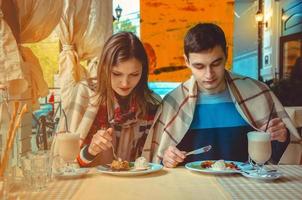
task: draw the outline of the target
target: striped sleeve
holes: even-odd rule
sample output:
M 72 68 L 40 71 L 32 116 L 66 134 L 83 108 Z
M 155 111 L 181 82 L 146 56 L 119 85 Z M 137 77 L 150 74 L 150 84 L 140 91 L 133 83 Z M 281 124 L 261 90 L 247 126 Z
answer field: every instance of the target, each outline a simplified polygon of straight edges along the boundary
M 81 150 L 77 158 L 77 160 L 79 164 L 81 167 L 85 167 L 91 163 L 91 162 L 97 157 L 93 155 L 88 152 L 88 149 L 89 145 L 85 145 Z

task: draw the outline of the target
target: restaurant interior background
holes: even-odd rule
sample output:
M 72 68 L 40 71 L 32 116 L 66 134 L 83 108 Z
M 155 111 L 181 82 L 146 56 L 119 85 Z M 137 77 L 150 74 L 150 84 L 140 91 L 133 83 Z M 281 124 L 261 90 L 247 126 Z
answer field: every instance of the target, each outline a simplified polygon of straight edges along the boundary
M 106 0 L 99 2 L 93 0 L 89 1 L 83 0 L 64 0 L 72 6 L 76 2 L 78 13 L 81 8 L 93 12 L 102 10 L 100 25 L 95 28 L 102 32 L 100 40 L 104 41 L 112 32 L 125 31 L 135 32 L 143 41 L 149 57 L 150 71 L 150 86 L 154 91 L 163 96 L 181 82 L 189 78 L 190 72 L 185 66 L 182 54 L 183 37 L 187 29 L 198 22 L 213 22 L 219 24 L 225 31 L 228 44 L 228 60 L 227 65 L 228 69 L 236 73 L 248 76 L 262 81 L 271 84 L 289 76 L 297 58 L 302 56 L 302 0 L 175 0 L 171 1 L 155 0 Z M 16 163 L 18 157 L 33 149 L 40 148 L 48 148 L 60 115 L 62 106 L 58 76 L 60 63 L 58 56 L 64 53 L 68 40 L 58 33 L 64 29 L 61 22 L 60 28 L 53 23 L 42 37 L 36 40 L 26 39 L 22 40 L 21 34 L 26 34 L 26 20 L 21 24 L 21 17 L 27 17 L 21 0 L 2 0 L 1 6 L 3 14 L 3 19 L 0 18 L 0 23 L 6 22 L 15 38 L 16 43 L 32 50 L 33 59 L 28 61 L 42 68 L 33 67 L 30 76 L 26 75 L 31 80 L 33 76 L 38 76 L 41 80 L 35 83 L 30 81 L 26 89 L 15 98 L 32 105 L 30 111 L 26 114 L 21 123 L 14 146 L 12 164 Z M 73 52 L 76 56 L 76 60 L 93 76 L 97 61 L 96 55 L 82 52 L 75 48 Z M 4 147 L 5 135 L 8 125 L 1 121 L 0 132 L 0 147 Z M 69 10 L 63 4 L 63 0 L 53 0 L 47 3 L 48 7 L 54 3 L 68 16 Z M 42 88 L 44 83 L 48 86 L 48 90 L 37 95 L 32 93 L 32 87 Z M 78 31 L 73 37 L 85 39 L 85 32 Z M 293 113 L 302 124 L 302 110 L 300 115 Z M 30 33 L 34 36 L 41 34 L 41 29 Z M 79 27 L 84 18 L 75 22 Z M 33 97 L 39 97 L 37 107 Z M 96 48 L 100 53 L 102 41 Z M 80 45 L 71 41 L 70 45 Z M 90 6 L 83 6 L 90 1 Z M 106 9 L 113 11 L 106 14 Z M 3 94 L 0 103 L 4 102 Z M 297 123 L 298 127 L 302 125 Z

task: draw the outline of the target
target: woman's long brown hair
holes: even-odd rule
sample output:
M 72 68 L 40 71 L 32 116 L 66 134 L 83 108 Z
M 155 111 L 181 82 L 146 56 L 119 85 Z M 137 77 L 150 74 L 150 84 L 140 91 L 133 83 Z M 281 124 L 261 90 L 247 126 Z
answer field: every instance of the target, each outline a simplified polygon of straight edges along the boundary
M 98 67 L 97 78 L 97 84 L 96 91 L 99 95 L 101 105 L 106 105 L 107 102 L 107 108 L 113 109 L 113 99 L 115 94 L 111 86 L 111 76 L 112 68 L 118 64 L 126 61 L 133 58 L 137 59 L 142 65 L 142 71 L 141 78 L 137 85 L 133 90 L 130 95 L 135 98 L 142 112 L 141 114 L 145 115 L 148 109 L 147 102 L 155 104 L 157 100 L 151 96 L 152 92 L 148 87 L 148 60 L 147 55 L 142 43 L 133 33 L 129 32 L 121 32 L 111 36 L 106 42 L 105 42 L 100 60 Z

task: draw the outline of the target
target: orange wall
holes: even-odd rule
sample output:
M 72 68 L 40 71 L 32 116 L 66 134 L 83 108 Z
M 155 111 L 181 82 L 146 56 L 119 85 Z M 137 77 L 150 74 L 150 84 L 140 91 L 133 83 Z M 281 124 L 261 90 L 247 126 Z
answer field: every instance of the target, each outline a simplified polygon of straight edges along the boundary
M 225 32 L 229 46 L 228 53 L 229 54 L 227 66 L 229 66 L 232 61 L 232 53 L 233 43 L 232 39 L 233 33 L 233 20 L 234 0 L 140 0 L 141 26 L 141 38 L 146 45 L 145 46 L 149 55 L 150 65 L 150 81 L 183 81 L 188 79 L 192 73 L 185 67 L 183 56 L 183 39 L 187 30 L 198 22 L 211 22 L 216 23 L 222 27 Z

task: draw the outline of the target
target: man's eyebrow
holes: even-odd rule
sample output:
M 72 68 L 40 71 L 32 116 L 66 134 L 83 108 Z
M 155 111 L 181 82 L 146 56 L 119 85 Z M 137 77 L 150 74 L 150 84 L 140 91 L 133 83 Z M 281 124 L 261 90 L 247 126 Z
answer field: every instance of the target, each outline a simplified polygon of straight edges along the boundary
M 203 63 L 197 62 L 193 63 L 191 64 L 193 65 L 203 65 Z
M 223 57 L 220 57 L 215 60 L 210 63 L 213 63 L 223 60 Z

